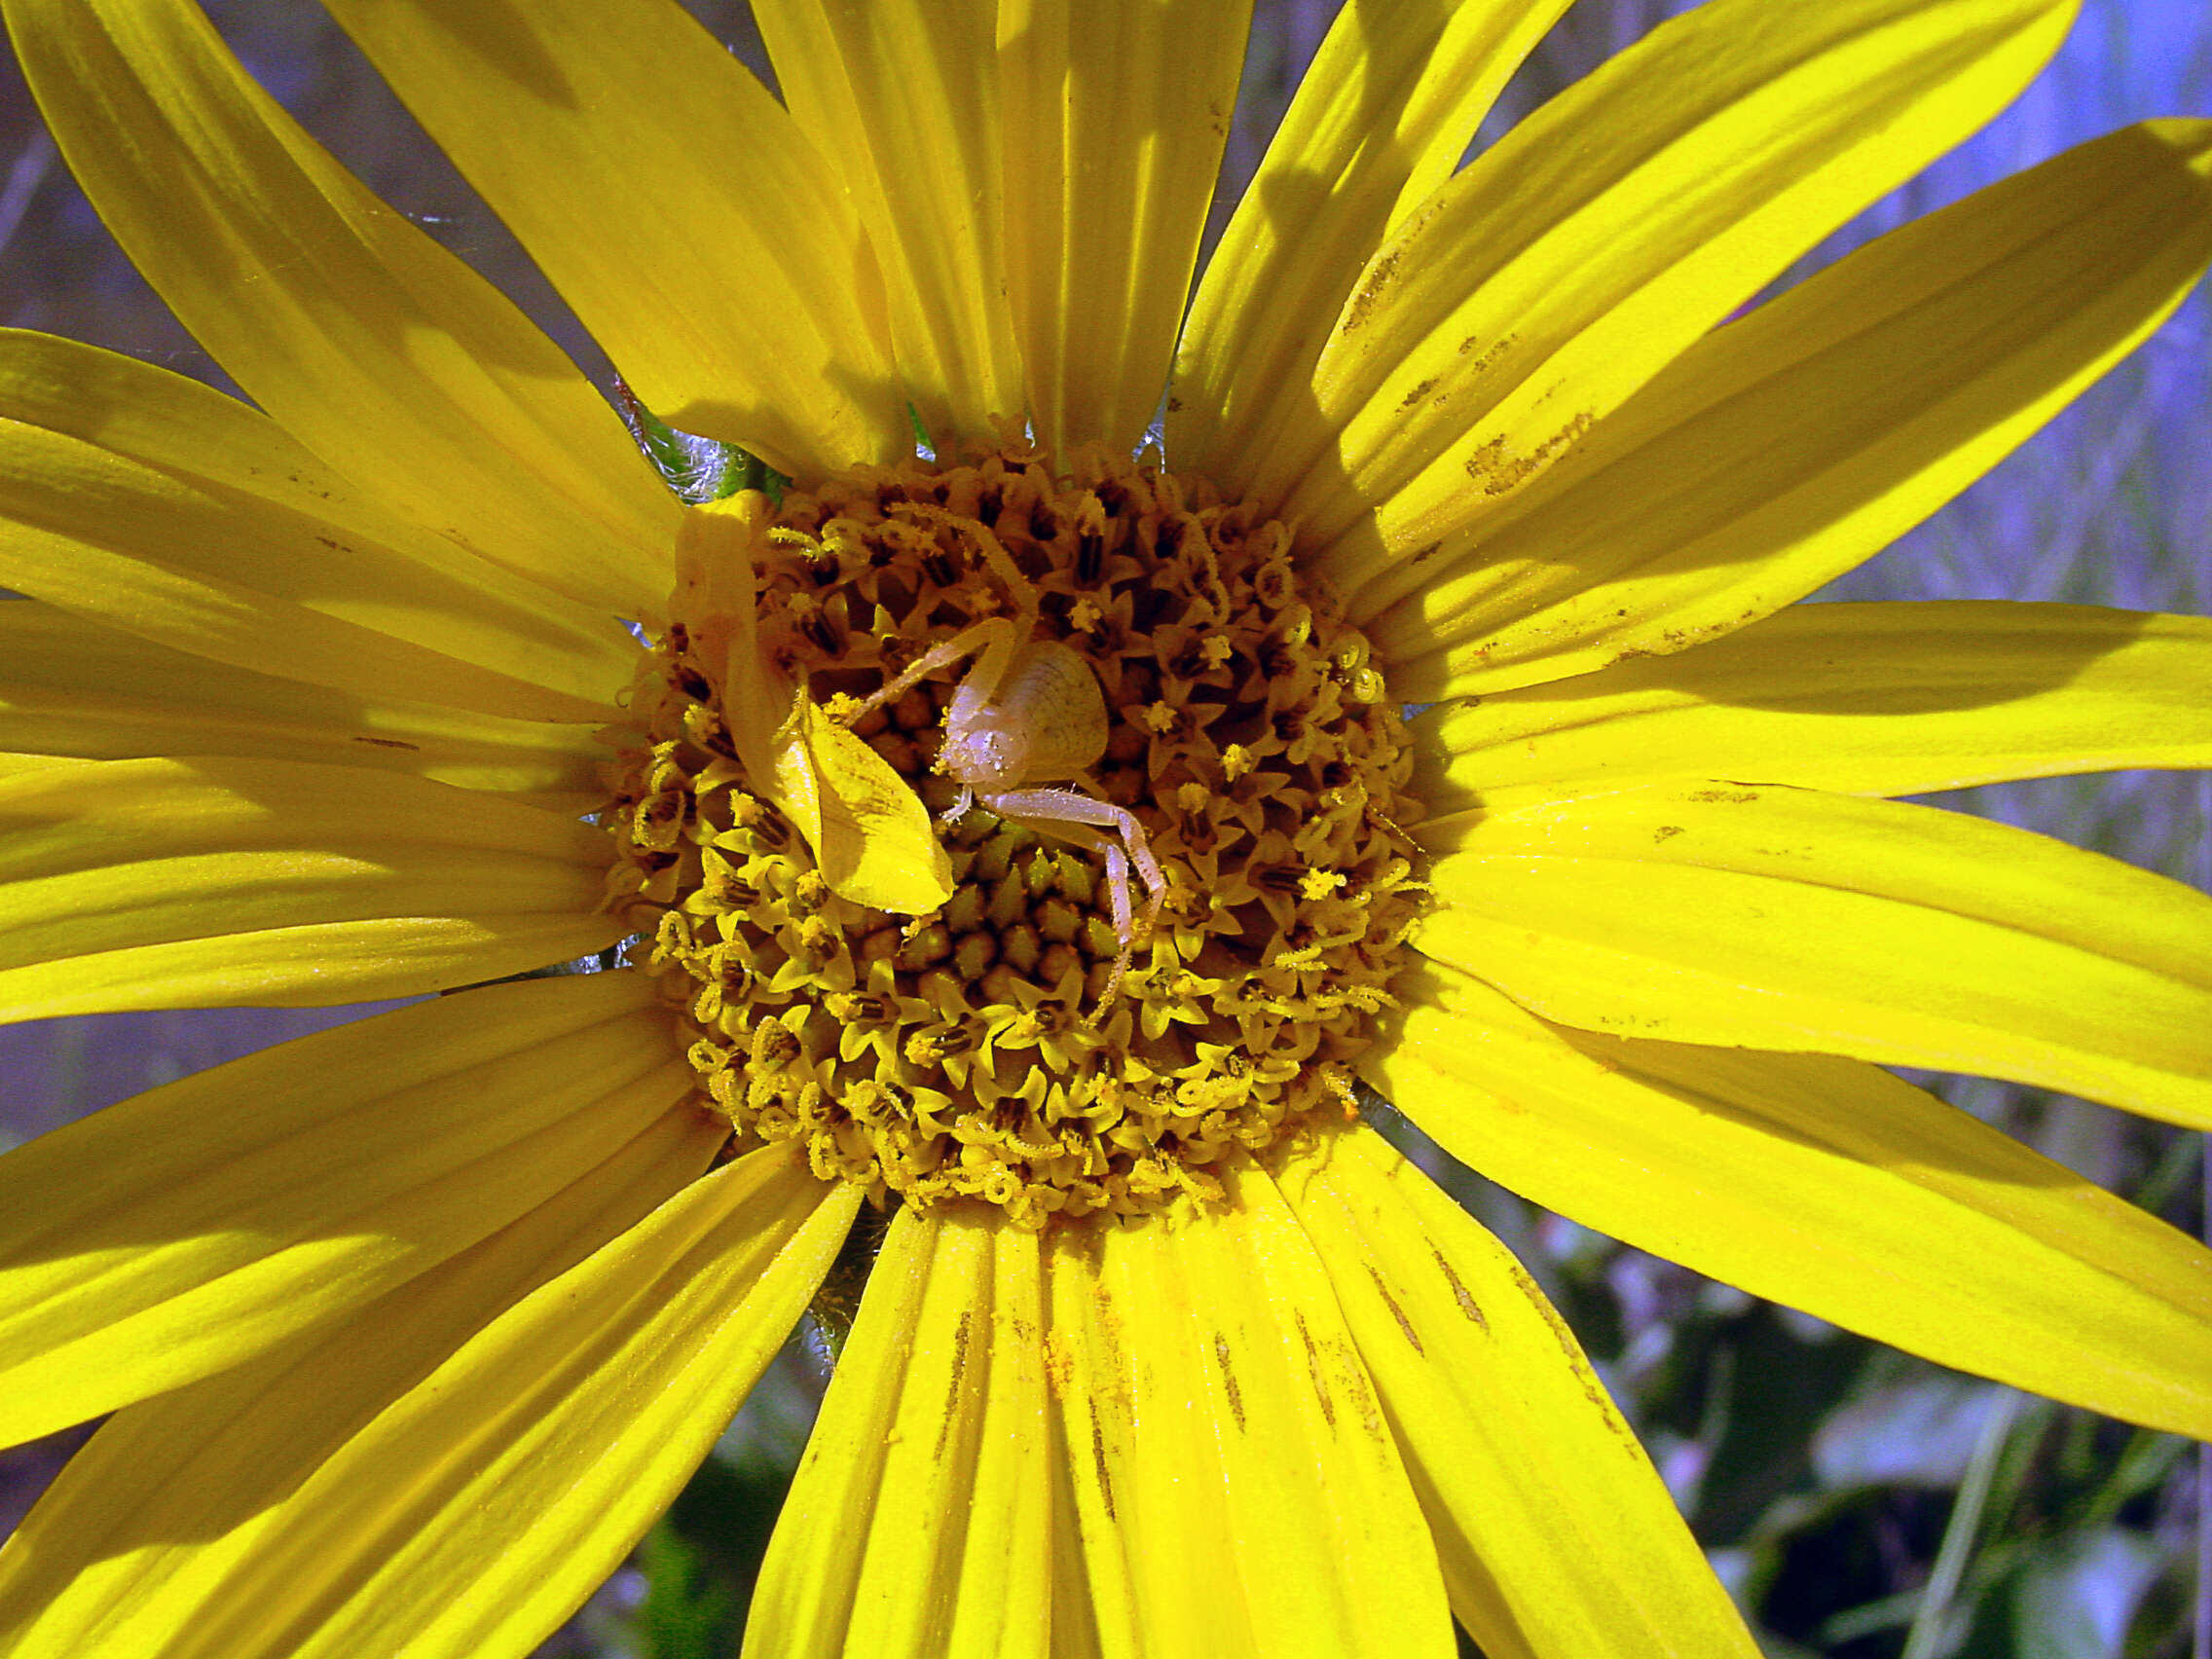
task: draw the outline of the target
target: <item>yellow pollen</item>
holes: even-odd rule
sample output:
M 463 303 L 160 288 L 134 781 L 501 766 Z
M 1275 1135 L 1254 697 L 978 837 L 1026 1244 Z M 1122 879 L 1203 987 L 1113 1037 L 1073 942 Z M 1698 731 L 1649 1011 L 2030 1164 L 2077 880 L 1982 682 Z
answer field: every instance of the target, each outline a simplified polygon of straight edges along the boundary
M 1297 571 L 1284 527 L 1194 482 L 1093 453 L 1057 475 L 1033 454 L 1014 449 L 970 465 L 864 467 L 783 500 L 755 572 L 759 646 L 897 771 L 932 813 L 952 869 L 952 898 L 929 916 L 895 916 L 840 896 L 814 866 L 807 841 L 746 773 L 719 700 L 722 667 L 694 646 L 709 619 L 678 613 L 639 667 L 628 726 L 611 729 L 608 905 L 638 937 L 633 958 L 660 983 L 704 1097 L 730 1119 L 742 1145 L 799 1140 L 817 1174 L 909 1203 L 990 1202 L 1025 1226 L 1218 1199 L 1220 1160 L 1296 1142 L 1341 1111 L 1419 903 L 1405 732 L 1363 640 Z M 947 716 L 964 680 L 993 675 L 991 717 L 1046 759 L 947 819 L 963 788 L 947 771 Z

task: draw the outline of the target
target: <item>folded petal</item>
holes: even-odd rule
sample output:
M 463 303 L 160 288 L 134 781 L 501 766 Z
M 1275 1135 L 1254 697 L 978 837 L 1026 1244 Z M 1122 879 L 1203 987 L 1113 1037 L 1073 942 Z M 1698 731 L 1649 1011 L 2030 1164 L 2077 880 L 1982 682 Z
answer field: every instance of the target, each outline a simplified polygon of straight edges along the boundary
M 672 0 L 626 0 L 615 22 L 602 0 L 536 0 L 525 11 L 499 0 L 334 0 L 333 14 L 481 195 L 505 221 L 649 408 L 680 429 L 738 442 L 788 473 L 804 477 L 910 451 L 903 395 L 895 384 L 883 340 L 882 286 L 853 203 L 799 126 L 750 73 Z
M 0 1020 L 137 1008 L 316 1005 L 413 994 L 503 977 L 605 948 L 617 936 L 614 921 L 597 912 L 608 855 L 603 830 L 523 803 L 400 775 L 272 759 L 111 760 L 17 772 L 0 781 Z
M 1250 16 L 1250 0 L 1160 0 L 1105 6 L 1081 0 L 1005 0 L 998 10 L 1009 294 L 1026 373 L 1028 405 L 1039 442 L 1064 455 L 1072 445 L 1095 440 L 1124 455 L 1134 449 L 1160 407 L 1235 103 Z
M 1020 358 L 1010 317 L 1002 204 L 1002 159 L 993 7 L 901 0 L 759 0 L 754 10 L 788 107 L 848 190 L 880 262 L 899 375 L 924 428 L 940 455 L 957 456 L 966 441 L 994 441 L 996 419 L 1018 420 L 1025 410 Z
M 1327 1137 L 1315 1157 L 1290 1160 L 1279 1178 L 1294 1214 L 1325 1267 L 1418 1486 L 1459 1620 L 1490 1654 L 1755 1659 L 1758 1651 L 1662 1483 L 1557 1310 L 1504 1247 L 1379 1136 L 1364 1128 Z
M 256 402 L 333 469 L 423 525 L 607 612 L 648 618 L 663 603 L 677 507 L 609 409 L 563 353 L 487 282 L 359 184 L 253 83 L 190 0 L 6 0 L 5 14 L 25 75 L 70 166 L 133 262 L 181 319 Z
M 2107 858 L 1964 813 L 1778 787 L 1714 783 L 1651 787 L 1422 826 L 1423 842 L 1443 852 L 1431 874 L 1440 904 L 1412 938 L 1422 953 L 1487 980 L 1546 1018 L 1617 1036 L 1813 1052 L 1995 1076 L 2081 1094 L 2194 1126 L 2212 1126 L 2212 897 Z
M 2101 137 L 1885 237 L 1696 345 L 1602 424 L 1562 464 L 1469 530 L 1403 562 L 1365 567 L 1348 604 L 1388 664 L 1396 694 L 1420 700 L 1546 682 L 1641 653 L 1671 654 L 1765 615 L 1863 561 L 1977 478 L 2149 334 L 2194 285 L 2212 253 L 2212 122 L 2157 121 Z
M 1261 495 L 1281 501 L 1339 581 L 1461 530 L 1561 457 L 1597 422 L 1825 235 L 1973 131 L 2015 95 L 2061 41 L 2074 8 L 2069 0 L 1836 0 L 1816 7 L 1717 0 L 1675 18 L 1544 105 L 1430 198 L 1372 258 L 1338 321 L 1313 377 L 1313 400 L 1271 440 Z
M 1454 172 L 1500 89 L 1568 0 L 1478 0 L 1470 5 L 1424 0 L 1353 0 L 1339 12 L 1200 278 L 1179 350 L 1165 423 L 1167 449 L 1176 466 L 1207 474 L 1234 499 L 1245 495 L 1266 455 L 1260 439 L 1293 405 L 1310 398 L 1313 366 L 1360 271 L 1387 233 Z
M 0 331 L 0 583 L 115 626 L 235 666 L 379 698 L 400 685 L 420 699 L 524 718 L 595 720 L 628 682 L 637 647 L 613 620 L 474 556 L 360 497 L 264 416 L 209 387 L 120 355 L 35 333 Z
M 1643 1249 L 1937 1361 L 2092 1409 L 2199 1438 L 2212 1434 L 2212 1256 L 2201 1244 L 1876 1066 L 1830 1056 L 1751 1052 L 1610 1038 L 1548 1025 L 1471 977 L 1426 962 L 1399 985 L 1409 1012 L 1362 1069 L 1453 1156 L 1534 1201 Z
M 850 1654 L 1046 1656 L 1059 1652 L 1052 1592 L 1054 1449 L 1048 1388 L 1040 1235 L 969 1210 L 919 1215 L 909 1207 L 895 1215 L 769 1549 L 747 1619 L 746 1650 L 785 1659 Z
M 1296 1653 L 1450 1654 L 1455 1649 L 1442 1582 L 1407 1471 L 1324 1268 L 1270 1180 L 1250 1166 L 1221 1170 L 1228 1200 L 1217 1208 L 1194 1203 L 1127 1227 L 1047 1233 L 1050 1372 L 1093 1605 L 1106 1651 L 1252 1656 Z
M 1482 805 L 1500 811 L 1534 795 L 1610 790 L 1663 778 L 1726 778 L 1878 795 L 1915 794 L 2002 780 L 2126 768 L 2212 766 L 2212 620 L 2083 607 L 2011 603 L 1799 604 L 1763 622 L 1680 655 L 1634 658 L 1598 673 L 1451 705 L 1431 716 L 1414 791 L 1433 814 Z
M 462 788 L 509 794 L 571 816 L 595 809 L 607 796 L 597 773 L 608 753 L 586 725 L 528 721 L 469 713 L 395 696 L 369 699 L 226 665 L 92 623 L 47 604 L 0 603 L 0 749 L 18 755 L 106 759 L 216 755 L 311 761 L 409 773 Z
M 92 1652 L 157 1652 L 175 1631 L 195 1628 L 224 1577 L 297 1523 L 295 1496 L 316 1468 L 504 1309 L 625 1231 L 705 1170 L 728 1127 L 686 1104 L 665 1113 L 611 1156 L 493 1235 L 363 1307 L 330 1332 L 280 1345 L 268 1355 L 119 1411 L 73 1459 L 0 1552 L 0 1641 L 17 1659 L 71 1659 Z
M 640 1223 L 507 1310 L 326 1460 L 291 1500 L 285 1529 L 272 1531 L 206 1598 L 204 1618 L 176 1639 L 172 1659 L 340 1659 L 402 1651 L 427 1659 L 523 1659 L 617 1567 L 695 1470 L 795 1323 L 848 1231 L 860 1190 L 817 1180 L 789 1144 L 763 1148 L 688 1185 Z
M 687 1094 L 690 1081 L 662 1010 L 640 976 L 605 975 L 528 981 L 432 1002 L 311 1036 L 180 1081 L 57 1129 L 0 1158 L 0 1443 L 15 1444 L 247 1360 L 287 1338 L 329 1331 L 369 1302 L 497 1230 L 576 1179 Z

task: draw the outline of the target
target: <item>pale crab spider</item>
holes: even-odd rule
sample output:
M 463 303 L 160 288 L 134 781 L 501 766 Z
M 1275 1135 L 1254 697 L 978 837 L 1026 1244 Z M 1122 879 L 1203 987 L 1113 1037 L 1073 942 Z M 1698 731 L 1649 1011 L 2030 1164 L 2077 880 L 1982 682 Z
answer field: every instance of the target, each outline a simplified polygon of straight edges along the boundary
M 1078 779 L 1104 754 L 1109 725 L 1104 697 L 1091 668 L 1074 649 L 1058 642 L 1024 640 L 1017 622 L 1003 616 L 978 621 L 935 646 L 852 711 L 852 720 L 901 696 L 926 675 L 974 655 L 976 660 L 952 695 L 937 765 L 962 787 L 945 819 L 959 818 L 977 804 L 998 816 L 1103 854 L 1119 952 L 1098 1006 L 1112 1003 L 1134 955 L 1134 932 L 1129 871 L 1132 860 L 1148 890 L 1147 926 L 1156 920 L 1166 892 L 1166 881 L 1138 818 L 1126 809 L 1069 788 L 1027 788 L 1026 784 Z M 1030 599 L 1025 580 L 1016 591 Z M 1118 840 L 1097 832 L 1117 830 Z

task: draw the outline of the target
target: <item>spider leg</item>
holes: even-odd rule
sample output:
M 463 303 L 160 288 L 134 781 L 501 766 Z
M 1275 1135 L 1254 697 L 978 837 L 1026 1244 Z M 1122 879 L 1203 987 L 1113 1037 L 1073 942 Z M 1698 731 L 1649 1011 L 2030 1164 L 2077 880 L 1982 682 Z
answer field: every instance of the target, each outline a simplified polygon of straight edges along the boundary
M 1156 923 L 1166 893 L 1166 881 L 1140 821 L 1126 809 L 1070 790 L 1018 790 L 981 793 L 977 798 L 987 810 L 1104 853 L 1110 900 L 1119 947 L 1116 961 L 1096 1008 L 1101 1013 L 1114 1001 L 1133 958 L 1134 932 L 1128 870 L 1132 858 L 1148 889 L 1147 931 Z M 1120 832 L 1119 842 L 1094 832 L 1109 829 Z
M 1006 617 L 990 617 L 975 624 L 932 647 L 898 676 L 856 706 L 844 723 L 850 725 L 873 710 L 894 701 L 929 674 L 979 652 L 983 656 L 955 695 L 980 704 L 996 689 L 1014 654 L 1015 625 Z M 969 688 L 973 683 L 980 687 L 972 697 Z

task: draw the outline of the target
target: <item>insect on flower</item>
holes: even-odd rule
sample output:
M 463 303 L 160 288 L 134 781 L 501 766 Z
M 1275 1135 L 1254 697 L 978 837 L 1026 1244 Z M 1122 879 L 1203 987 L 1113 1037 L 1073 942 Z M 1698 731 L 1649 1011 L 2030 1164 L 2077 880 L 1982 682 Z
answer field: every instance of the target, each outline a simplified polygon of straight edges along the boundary
M 945 819 L 958 819 L 977 805 L 1000 817 L 1103 855 L 1118 952 L 1095 1008 L 1102 1010 L 1114 1001 L 1132 959 L 1136 935 L 1129 873 L 1132 861 L 1149 893 L 1144 923 L 1151 929 L 1166 894 L 1166 879 L 1133 812 L 1072 787 L 1023 787 L 1060 780 L 1079 784 L 1105 752 L 1110 722 L 1104 697 L 1092 669 L 1076 650 L 1059 642 L 1030 638 L 1039 610 L 1037 592 L 994 536 L 981 530 L 984 560 L 1012 592 L 1019 608 L 1018 619 L 996 615 L 975 623 L 933 647 L 847 714 L 847 724 L 901 696 L 928 675 L 974 657 L 947 709 L 937 767 L 962 787 Z

